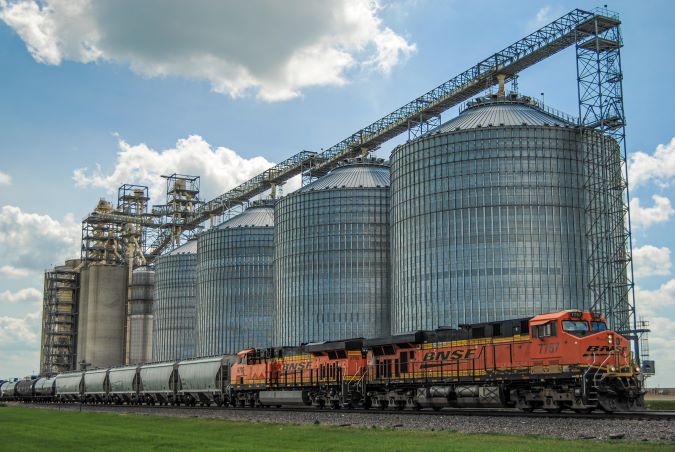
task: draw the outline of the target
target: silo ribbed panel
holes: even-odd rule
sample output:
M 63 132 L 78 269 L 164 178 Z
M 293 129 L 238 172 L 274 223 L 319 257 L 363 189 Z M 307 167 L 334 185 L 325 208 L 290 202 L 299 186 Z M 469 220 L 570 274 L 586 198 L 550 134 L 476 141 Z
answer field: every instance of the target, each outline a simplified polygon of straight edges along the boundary
M 201 356 L 235 353 L 249 347 L 262 348 L 271 346 L 275 304 L 272 267 L 274 244 L 274 209 L 269 203 L 261 205 L 254 205 L 239 215 L 200 236 L 198 243 L 198 262 L 197 267 L 199 294 L 197 309 L 196 353 Z
M 432 133 L 398 147 L 392 152 L 392 205 L 391 216 L 392 238 L 392 333 L 522 317 L 566 309 L 587 309 L 589 305 L 588 243 L 585 234 L 587 224 L 584 155 L 586 148 L 581 132 L 576 128 L 529 106 L 515 103 L 496 103 L 467 110 Z
M 157 258 L 155 266 L 155 279 L 152 342 L 152 361 L 160 361 L 190 358 L 195 355 L 196 283 L 196 241 L 191 241 L 168 254 Z
M 331 340 L 355 337 L 373 337 L 388 334 L 390 293 L 389 274 L 389 170 L 386 165 L 368 160 L 360 163 L 353 162 L 337 168 L 326 176 L 279 200 L 275 208 L 275 282 L 277 299 L 274 346 L 295 345 L 305 342 Z

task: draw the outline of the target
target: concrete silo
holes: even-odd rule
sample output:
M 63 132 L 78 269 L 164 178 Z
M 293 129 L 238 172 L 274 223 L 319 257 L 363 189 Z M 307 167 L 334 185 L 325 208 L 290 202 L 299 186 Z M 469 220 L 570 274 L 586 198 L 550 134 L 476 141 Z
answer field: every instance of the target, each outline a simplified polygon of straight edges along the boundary
M 86 351 L 88 303 L 89 277 L 89 271 L 88 267 L 84 267 L 80 272 L 80 287 L 78 303 L 77 345 L 76 349 L 77 351 L 76 367 L 78 369 L 82 368 L 81 363 L 86 362 Z
M 588 255 L 589 247 L 585 234 L 588 219 L 585 206 L 589 199 L 584 187 L 587 175 L 584 159 L 591 140 L 610 140 L 594 130 L 581 131 L 575 124 L 542 109 L 528 97 L 512 95 L 507 97 L 486 97 L 470 102 L 458 116 L 426 135 L 397 147 L 391 157 L 392 311 L 392 333 L 521 317 L 563 309 L 588 309 L 590 304 Z M 609 159 L 620 159 L 618 146 L 607 146 Z M 623 214 L 622 206 L 613 206 L 619 216 Z
M 155 277 L 152 340 L 152 361 L 161 361 L 190 358 L 194 356 L 195 350 L 195 331 L 196 279 L 197 241 L 192 240 L 167 254 L 157 258 L 155 262 Z
M 249 347 L 263 348 L 271 346 L 275 304 L 272 266 L 274 251 L 274 200 L 255 202 L 243 212 L 201 235 L 198 240 L 197 277 L 199 293 L 196 310 L 196 352 L 199 357 L 225 353 L 235 353 Z
M 275 254 L 274 269 L 276 296 L 275 346 L 292 345 L 304 342 L 330 340 L 355 337 L 374 337 L 389 333 L 390 280 L 389 275 L 389 167 L 382 160 L 368 159 L 355 159 L 343 163 L 325 176 L 279 200 L 275 207 Z
M 118 265 L 98 263 L 88 266 L 88 294 L 86 300 L 87 321 L 86 326 L 86 342 L 84 348 L 84 359 L 90 368 L 98 368 L 118 366 L 124 364 L 125 330 L 128 276 L 128 269 L 126 265 Z

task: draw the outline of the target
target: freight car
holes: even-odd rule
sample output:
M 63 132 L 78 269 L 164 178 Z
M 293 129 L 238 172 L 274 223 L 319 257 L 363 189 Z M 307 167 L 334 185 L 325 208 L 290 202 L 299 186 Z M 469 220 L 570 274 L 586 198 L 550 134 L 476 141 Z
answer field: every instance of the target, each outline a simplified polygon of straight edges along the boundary
M 540 315 L 530 318 L 460 326 L 459 330 L 444 328 L 365 340 L 360 338 L 307 344 L 291 347 L 243 350 L 238 354 L 60 374 L 54 380 L 56 391 L 53 399 L 60 402 L 196 405 L 268 406 L 299 405 L 338 408 L 416 409 L 454 407 L 510 407 L 528 411 L 539 409 L 556 412 L 568 408 L 576 412 L 630 410 L 643 409 L 642 375 L 632 359 L 627 339 L 607 328 L 604 318 L 596 314 L 573 310 Z M 2 393 L 15 397 L 16 383 L 2 385 Z
M 0 391 L 0 396 L 3 402 L 6 401 L 11 401 L 16 399 L 16 387 L 19 381 L 8 381 L 3 384 L 0 388 L 1 392 Z
M 27 402 L 32 401 L 34 394 L 34 385 L 39 380 L 26 378 L 17 382 L 15 390 L 15 394 L 16 400 Z

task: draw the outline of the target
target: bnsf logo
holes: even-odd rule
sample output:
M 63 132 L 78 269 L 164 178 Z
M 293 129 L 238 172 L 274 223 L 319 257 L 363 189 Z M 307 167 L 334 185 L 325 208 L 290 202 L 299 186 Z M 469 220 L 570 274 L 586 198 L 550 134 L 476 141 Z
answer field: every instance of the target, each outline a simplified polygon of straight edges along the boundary
M 605 346 L 596 345 L 592 345 L 587 347 L 587 352 L 601 352 L 605 353 L 614 351 L 623 352 L 625 348 L 621 347 L 611 346 L 603 345 Z
M 476 358 L 480 355 L 480 351 L 476 349 L 457 349 L 459 350 L 440 352 L 429 352 L 424 355 L 423 361 L 439 361 L 456 360 L 465 359 Z
M 293 363 L 283 364 L 281 370 L 285 372 L 288 371 L 295 371 L 306 370 L 311 369 L 311 363 L 309 362 L 302 362 L 300 363 Z

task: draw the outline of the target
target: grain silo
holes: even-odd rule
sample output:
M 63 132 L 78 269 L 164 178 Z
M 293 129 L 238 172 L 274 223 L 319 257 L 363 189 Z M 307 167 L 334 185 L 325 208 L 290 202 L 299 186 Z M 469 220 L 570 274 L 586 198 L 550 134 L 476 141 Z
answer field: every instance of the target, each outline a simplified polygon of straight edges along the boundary
M 201 235 L 198 240 L 197 274 L 198 288 L 196 335 L 196 352 L 199 357 L 225 353 L 235 353 L 249 347 L 263 348 L 271 346 L 275 304 L 272 266 L 274 251 L 274 200 L 254 202 L 242 213 Z
M 87 329 L 88 301 L 89 279 L 89 267 L 83 267 L 80 272 L 80 287 L 78 303 L 77 345 L 76 348 L 77 357 L 76 359 L 77 369 L 81 369 L 83 363 L 86 363 L 86 341 Z
M 560 115 L 546 111 L 528 97 L 512 95 L 506 97 L 491 96 L 470 102 L 458 116 L 426 135 L 397 147 L 393 152 L 391 161 L 392 307 L 392 333 L 520 317 L 564 309 L 588 309 L 590 305 L 588 251 L 585 229 L 587 224 L 584 157 L 592 140 L 609 140 L 596 131 L 580 129 Z M 618 147 L 614 141 L 609 147 L 608 159 L 619 159 Z M 620 206 L 615 214 L 623 215 Z
M 153 269 L 148 267 L 141 267 L 133 270 L 129 302 L 130 306 L 129 333 L 130 340 L 129 349 L 129 364 L 135 364 L 144 363 L 152 361 L 153 294 L 155 273 Z
M 155 277 L 152 342 L 152 361 L 161 361 L 190 358 L 194 356 L 195 348 L 195 321 L 197 240 L 192 240 L 167 254 L 157 258 L 155 262 Z
M 124 364 L 125 330 L 128 274 L 128 266 L 98 263 L 88 266 L 88 295 L 86 301 L 87 311 L 86 334 L 86 341 L 84 359 L 90 368 L 98 368 L 118 366 Z
M 343 163 L 325 176 L 279 200 L 275 208 L 275 252 L 274 271 L 277 302 L 274 346 L 292 345 L 306 342 L 358 337 L 373 337 L 389 333 L 390 280 L 389 275 L 389 166 L 380 159 L 355 159 Z

